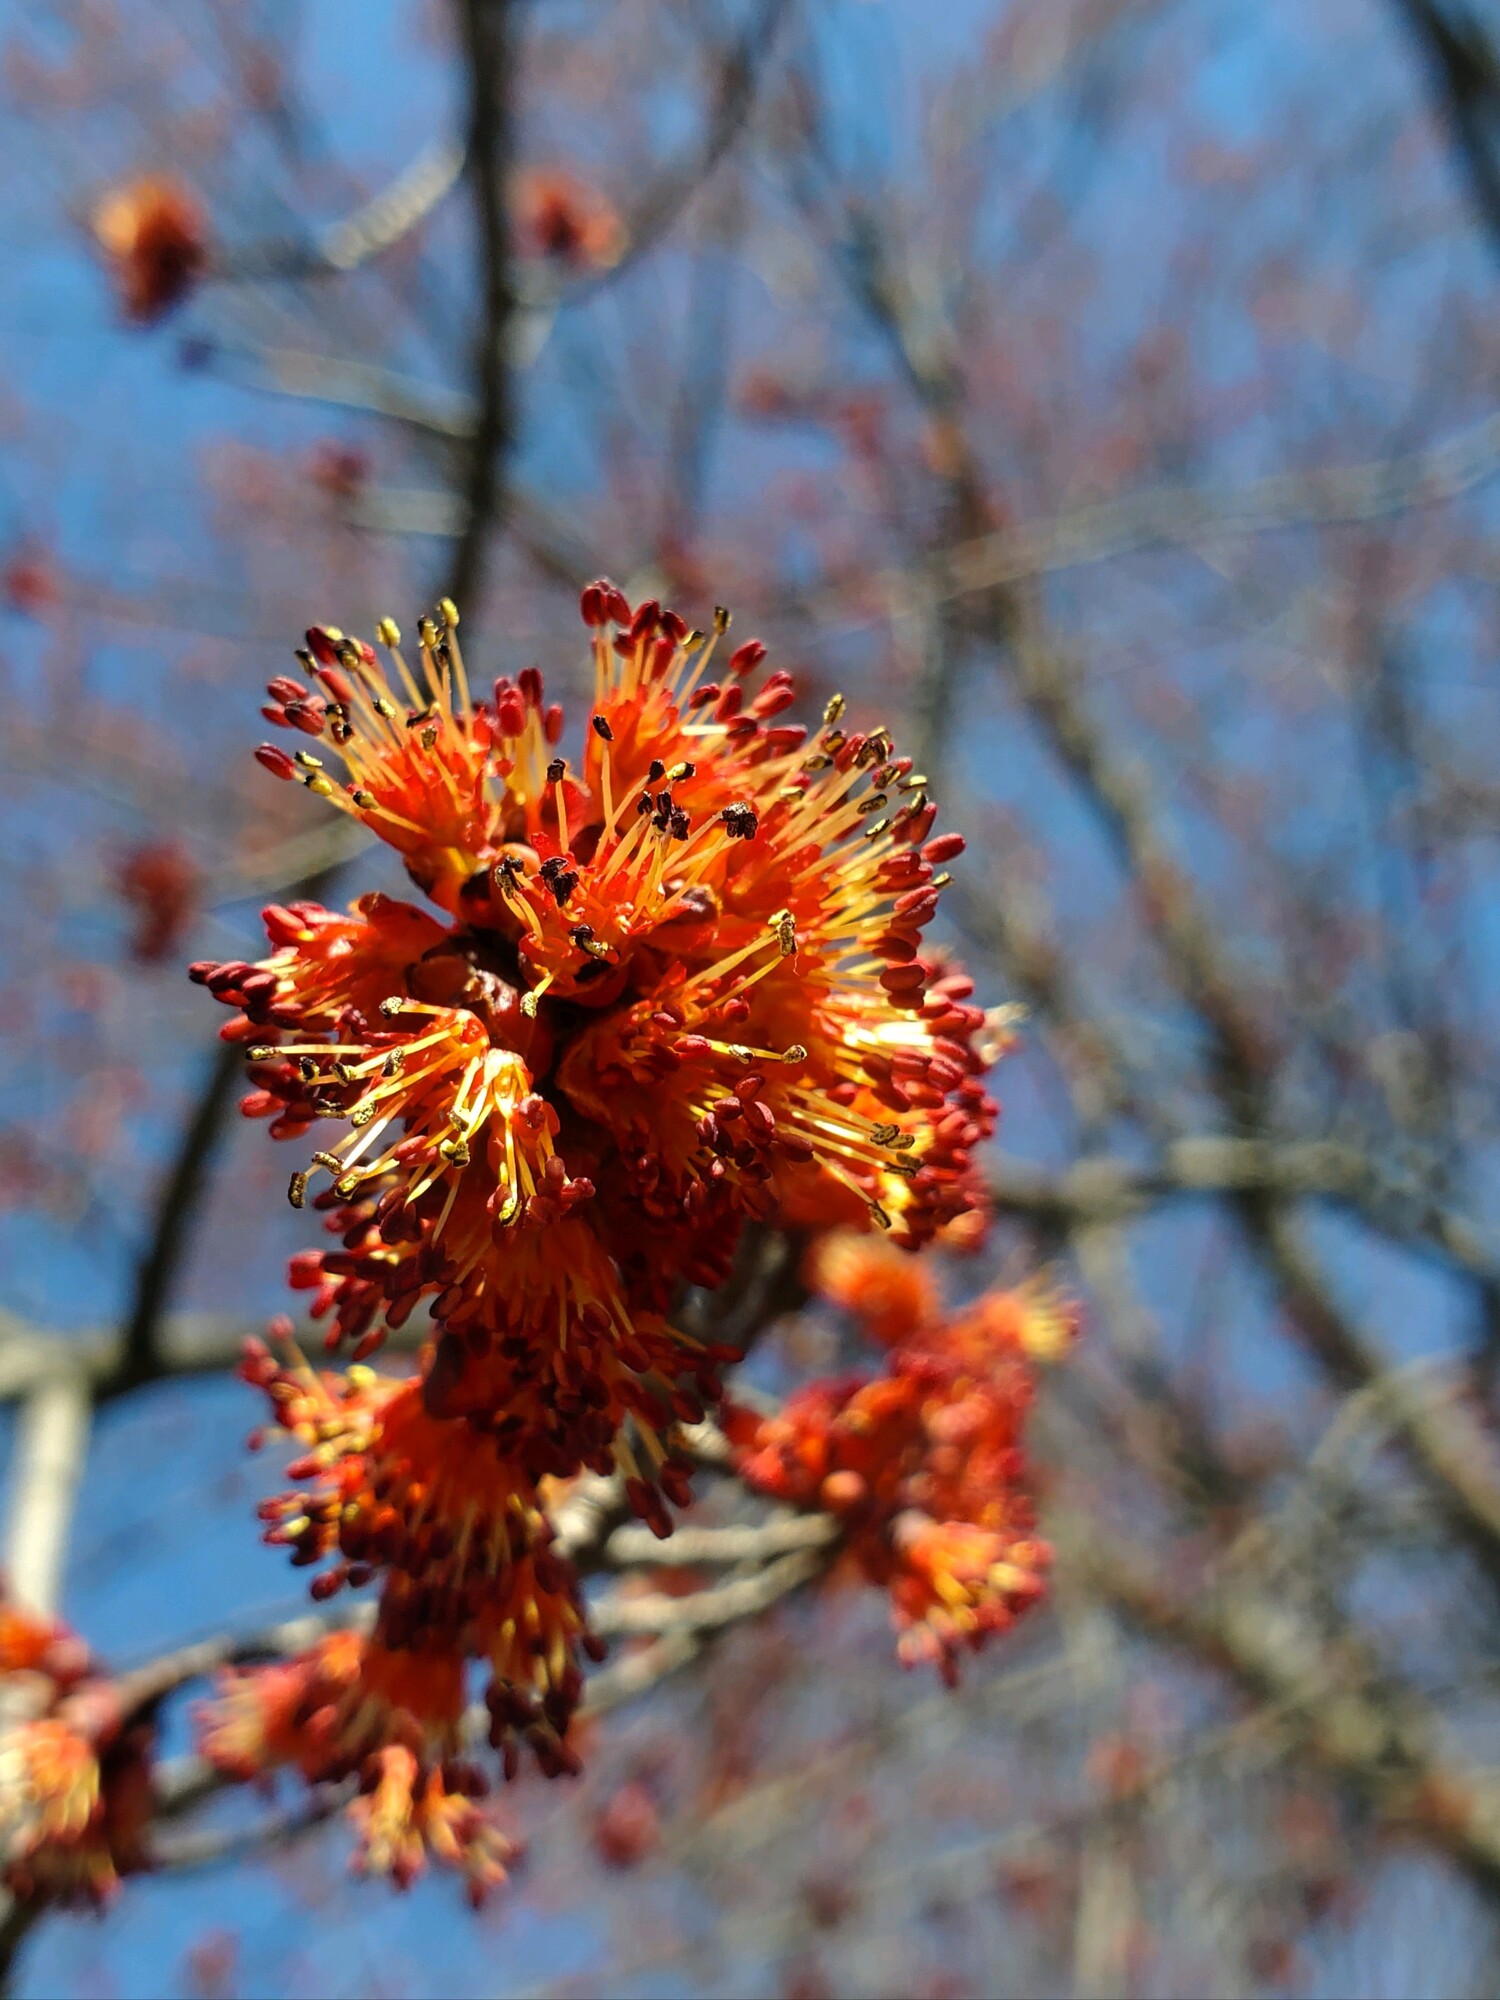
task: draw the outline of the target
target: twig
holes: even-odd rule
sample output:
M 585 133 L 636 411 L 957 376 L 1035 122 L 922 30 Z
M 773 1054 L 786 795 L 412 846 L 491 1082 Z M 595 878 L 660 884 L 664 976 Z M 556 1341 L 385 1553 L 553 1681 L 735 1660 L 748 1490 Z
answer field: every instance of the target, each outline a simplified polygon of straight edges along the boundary
M 447 594 L 462 605 L 478 606 L 483 584 L 488 538 L 502 500 L 503 485 L 499 460 L 511 443 L 514 422 L 507 342 L 515 301 L 508 185 L 514 153 L 513 104 L 517 51 L 514 44 L 512 0 L 461 0 L 460 16 L 469 90 L 467 153 L 479 240 L 482 299 L 481 320 L 474 365 L 477 409 L 465 480 L 463 529 L 449 566 Z
M 5 1540 L 5 1567 L 11 1593 L 21 1604 L 38 1613 L 52 1613 L 57 1609 L 74 1500 L 87 1449 L 91 1408 L 90 1384 L 83 1372 L 66 1367 L 62 1353 L 54 1351 L 51 1371 L 36 1384 L 22 1406 Z

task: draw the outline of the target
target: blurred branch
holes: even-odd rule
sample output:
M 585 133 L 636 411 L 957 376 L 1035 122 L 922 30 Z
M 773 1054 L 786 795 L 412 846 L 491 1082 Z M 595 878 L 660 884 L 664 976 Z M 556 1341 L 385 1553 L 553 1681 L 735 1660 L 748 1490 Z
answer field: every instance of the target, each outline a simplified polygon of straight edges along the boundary
M 1500 56 L 1492 35 L 1467 0 L 1395 0 L 1396 10 L 1405 20 L 1427 65 L 1438 102 L 1447 112 L 1478 216 L 1493 248 L 1500 251 Z
M 330 271 L 348 272 L 391 247 L 426 217 L 458 182 L 467 160 L 464 147 L 450 140 L 437 140 L 428 145 L 392 182 L 342 222 L 326 232 L 321 245 L 321 261 Z
M 429 144 L 382 189 L 343 220 L 324 231 L 316 246 L 277 238 L 218 256 L 206 276 L 221 283 L 263 283 L 269 280 L 305 280 L 347 274 L 396 244 L 431 213 L 458 181 L 466 164 L 465 148 L 445 139 Z
M 513 33 L 513 0 L 459 0 L 459 16 L 468 87 L 468 160 L 478 236 L 481 283 L 481 325 L 475 351 L 474 374 L 477 414 L 469 449 L 462 531 L 449 565 L 446 595 L 477 611 L 483 586 L 488 538 L 504 499 L 500 459 L 512 442 L 514 426 L 508 340 L 515 299 L 508 187 L 514 153 L 514 97 L 519 53 Z
M 1052 1517 L 1051 1529 L 1071 1570 L 1144 1632 L 1229 1671 L 1254 1698 L 1274 1704 L 1285 1721 L 1298 1727 L 1316 1756 L 1358 1785 L 1381 1815 L 1448 1852 L 1488 1895 L 1500 1894 L 1500 1795 L 1489 1782 L 1444 1761 L 1433 1741 L 1432 1718 L 1408 1693 L 1388 1687 L 1350 1638 L 1335 1650 L 1321 1643 L 1285 1601 L 1274 1601 L 1245 1575 L 1225 1573 L 1187 1598 L 1142 1554 L 1139 1544 L 1112 1537 L 1098 1518 Z
M 26 1608 L 45 1615 L 57 1612 L 74 1499 L 86 1456 L 91 1414 L 91 1393 L 86 1375 L 68 1366 L 61 1352 L 54 1346 L 50 1368 L 26 1397 L 21 1409 L 5 1537 L 5 1571 L 11 1595 Z
M 157 1203 L 155 1223 L 146 1249 L 138 1264 L 132 1303 L 124 1331 L 117 1376 L 102 1385 L 102 1394 L 116 1393 L 140 1386 L 160 1373 L 158 1339 L 163 1309 L 179 1276 L 208 1185 L 226 1114 L 243 1075 L 244 1057 L 241 1045 L 214 1040 L 209 1068 L 179 1142 Z
M 1343 1205 L 1385 1236 L 1484 1284 L 1500 1282 L 1500 1261 L 1491 1230 L 1428 1196 L 1422 1189 L 1389 1182 L 1372 1154 L 1341 1141 L 1279 1141 L 1211 1135 L 1164 1141 L 1156 1160 L 1146 1165 L 1112 1155 L 1085 1156 L 1057 1175 L 1002 1156 L 992 1173 L 991 1193 L 1001 1211 L 1053 1230 L 1133 1218 L 1160 1203 L 1177 1197 L 1259 1195 L 1290 1201 L 1325 1198 Z
M 1295 527 L 1357 524 L 1448 502 L 1492 480 L 1500 471 L 1500 415 L 1494 415 L 1465 431 L 1422 450 L 1358 464 L 1275 475 L 1237 489 L 1159 488 L 1133 493 L 958 544 L 930 560 L 927 585 L 940 600 L 978 593 L 1027 578 L 1159 547 L 1186 546 L 1280 531 Z

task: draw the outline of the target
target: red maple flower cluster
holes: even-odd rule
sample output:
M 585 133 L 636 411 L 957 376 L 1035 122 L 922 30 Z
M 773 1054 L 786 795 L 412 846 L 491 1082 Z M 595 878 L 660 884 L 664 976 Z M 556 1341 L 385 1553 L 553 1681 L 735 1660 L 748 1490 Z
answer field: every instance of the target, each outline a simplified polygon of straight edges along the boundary
M 682 1288 L 722 1283 L 747 1221 L 877 1227 L 908 1251 L 974 1208 L 973 1152 L 996 1118 L 982 1079 L 995 1051 L 968 981 L 923 945 L 960 837 L 936 834 L 925 782 L 882 730 L 846 730 L 837 697 L 814 733 L 783 719 L 794 690 L 754 639 L 727 653 L 725 612 L 704 632 L 601 581 L 582 593 L 595 685 L 580 755 L 560 754 L 564 718 L 533 667 L 476 695 L 459 648 L 455 608 L 420 623 L 415 661 L 383 620 L 382 648 L 318 627 L 297 656 L 304 677 L 272 680 L 264 713 L 284 734 L 255 753 L 273 775 L 299 781 L 392 845 L 439 914 L 375 893 L 341 914 L 304 901 L 266 910 L 269 956 L 191 969 L 235 1018 L 222 1032 L 245 1047 L 251 1089 L 242 1107 L 284 1141 L 342 1124 L 291 1179 L 291 1201 L 319 1212 L 334 1243 L 294 1257 L 290 1278 L 351 1364 L 338 1374 L 256 1348 L 245 1367 L 301 1450 L 291 1490 L 267 1504 L 268 1537 L 320 1572 L 314 1591 L 378 1582 L 379 1618 L 337 1686 L 318 1657 L 236 1686 L 231 1702 L 266 1710 L 239 1759 L 364 1774 L 365 1856 L 403 1877 L 420 1848 L 461 1857 L 482 1836 L 458 1753 L 469 1662 L 487 1677 L 492 1741 L 511 1765 L 524 1742 L 548 1772 L 572 1768 L 568 1731 L 590 1642 L 574 1579 L 551 1542 L 544 1481 L 619 1471 L 630 1505 L 663 1536 L 690 1489 L 679 1430 L 719 1403 L 728 1349 L 698 1343 L 671 1319 Z M 433 1324 L 414 1375 L 378 1375 L 362 1364 L 421 1306 Z M 270 1718 L 286 1698 L 314 1738 L 294 1748 Z
M 74 1632 L 61 1621 L 33 1613 L 0 1596 L 0 1882 L 18 1901 L 101 1905 L 116 1893 L 121 1877 L 147 1866 L 146 1835 L 152 1804 L 151 1765 L 152 1729 L 148 1720 L 128 1717 L 117 1688 Z
M 151 325 L 165 316 L 191 293 L 207 268 L 209 257 L 208 219 L 199 200 L 186 186 L 169 176 L 146 176 L 111 189 L 98 204 L 93 219 L 94 236 L 107 259 L 124 315 L 138 325 Z
M 1034 1362 L 1057 1358 L 1075 1331 L 1072 1311 L 1043 1284 L 992 1292 L 952 1315 L 943 1314 L 924 1271 L 919 1278 L 880 1242 L 837 1236 L 818 1247 L 809 1272 L 816 1288 L 851 1312 L 868 1334 L 889 1350 L 884 1371 L 815 1382 L 791 1397 L 774 1417 L 736 1409 L 727 1422 L 740 1473 L 751 1486 L 793 1506 L 825 1508 L 844 1521 L 846 1558 L 864 1579 L 889 1592 L 902 1662 L 934 1661 L 951 1686 L 960 1654 L 1010 1626 L 1041 1594 L 1050 1551 L 1036 1536 L 1033 1506 L 1023 1486 L 1022 1428 L 1034 1393 Z

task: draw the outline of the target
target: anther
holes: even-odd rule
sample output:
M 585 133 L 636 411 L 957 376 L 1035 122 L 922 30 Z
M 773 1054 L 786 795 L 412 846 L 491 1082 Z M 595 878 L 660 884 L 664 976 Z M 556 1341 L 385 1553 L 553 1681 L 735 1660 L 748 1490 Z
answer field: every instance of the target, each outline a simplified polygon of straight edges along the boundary
M 300 1210 L 304 1207 L 308 1178 L 306 1172 L 294 1172 L 290 1179 L 288 1190 L 288 1200 L 294 1209 Z
M 716 634 L 722 636 L 729 628 L 731 621 L 731 613 L 727 608 L 716 605 L 713 616 L 713 627 Z
M 440 600 L 439 609 L 446 626 L 450 631 L 459 625 L 459 612 L 457 606 L 451 598 L 445 597 Z
M 304 749 L 300 749 L 293 753 L 295 761 L 306 769 L 319 770 L 323 768 L 323 761 Z
M 666 765 L 659 759 L 653 759 L 648 769 L 648 783 L 653 785 L 659 783 L 666 773 Z
M 274 1048 L 263 1045 L 250 1046 L 245 1052 L 248 1061 L 260 1063 L 273 1060 L 278 1052 Z
M 379 1003 L 378 1010 L 382 1017 L 390 1019 L 398 1015 L 404 1010 L 406 1003 L 404 998 L 400 996 L 388 996 Z
M 847 705 L 843 693 L 834 693 L 825 706 L 823 718 L 825 725 L 831 727 L 840 719 Z
M 554 784 L 561 783 L 566 773 L 566 761 L 561 758 L 555 758 L 549 762 L 546 770 L 547 782 Z
M 595 733 L 605 742 L 612 742 L 614 737 L 612 728 L 607 718 L 601 714 L 595 714 L 591 720 L 591 725 Z
M 381 618 L 377 625 L 377 636 L 387 648 L 395 648 L 401 644 L 400 630 L 392 618 L 387 616 Z

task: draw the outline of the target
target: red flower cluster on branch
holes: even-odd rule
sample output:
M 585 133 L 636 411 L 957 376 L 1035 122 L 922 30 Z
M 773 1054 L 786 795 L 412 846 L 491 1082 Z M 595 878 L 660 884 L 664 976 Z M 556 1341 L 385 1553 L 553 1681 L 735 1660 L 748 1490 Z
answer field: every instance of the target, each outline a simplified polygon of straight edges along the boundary
M 153 1733 L 149 1721 L 127 1715 L 117 1688 L 70 1627 L 0 1596 L 0 1881 L 18 1901 L 100 1905 L 115 1895 L 122 1877 L 148 1866 L 145 1840 L 152 1805 L 151 1754 Z
M 491 1739 L 511 1767 L 525 1742 L 549 1773 L 573 1767 L 567 1736 L 589 1640 L 573 1577 L 552 1546 L 542 1482 L 619 1469 L 633 1509 L 664 1536 L 690 1485 L 677 1430 L 719 1403 L 728 1349 L 700 1344 L 671 1322 L 680 1289 L 721 1283 L 748 1220 L 877 1227 L 911 1251 L 975 1207 L 973 1152 L 996 1118 L 982 1079 L 997 1050 L 968 982 L 923 944 L 961 838 L 936 834 L 925 782 L 882 730 L 846 730 L 836 697 L 815 733 L 783 720 L 794 690 L 754 639 L 726 653 L 727 612 L 702 631 L 601 581 L 581 598 L 593 646 L 593 700 L 580 756 L 560 754 L 564 718 L 532 667 L 476 696 L 460 651 L 454 607 L 420 624 L 415 662 L 388 620 L 375 647 L 326 627 L 308 632 L 300 679 L 273 679 L 264 714 L 284 735 L 256 753 L 272 774 L 302 783 L 391 844 L 441 916 L 377 893 L 342 915 L 307 902 L 267 909 L 268 957 L 193 967 L 193 976 L 237 1016 L 222 1032 L 245 1046 L 252 1089 L 242 1108 L 291 1142 L 327 1121 L 348 1127 L 291 1177 L 291 1202 L 318 1210 L 336 1243 L 295 1257 L 290 1277 L 352 1363 L 341 1377 L 255 1349 L 245 1368 L 304 1452 L 268 1513 L 268 1536 L 320 1571 L 314 1593 L 378 1581 L 379 1619 L 342 1692 L 328 1693 L 318 1655 L 296 1663 L 317 1755 L 263 1753 L 315 1773 L 362 1770 L 367 1857 L 403 1878 L 422 1843 L 463 1853 L 482 1837 L 475 1817 L 427 1802 L 472 1793 L 454 1780 L 467 1661 L 488 1675 Z M 434 1325 L 415 1376 L 379 1377 L 362 1364 L 421 1305 Z M 286 1682 L 237 1682 L 231 1700 L 277 1704 Z
M 1043 1284 L 990 1293 L 950 1316 L 941 1311 L 935 1293 L 881 1243 L 838 1236 L 819 1246 L 809 1272 L 816 1287 L 852 1312 L 867 1333 L 889 1349 L 885 1372 L 816 1382 L 796 1394 L 771 1418 L 736 1409 L 727 1421 L 740 1472 L 750 1485 L 791 1505 L 823 1507 L 845 1521 L 847 1557 L 866 1580 L 889 1592 L 902 1662 L 933 1661 L 952 1685 L 960 1654 L 1010 1626 L 1041 1594 L 1050 1551 L 1036 1536 L 1033 1508 L 1023 1485 L 1022 1427 L 1034 1393 L 1034 1362 L 1058 1358 L 1075 1331 L 1072 1311 Z
M 185 300 L 201 279 L 209 262 L 209 233 L 207 216 L 197 196 L 179 181 L 166 176 L 147 176 L 111 189 L 98 204 L 93 219 L 94 236 L 107 259 L 123 313 L 138 325 L 153 325 Z

